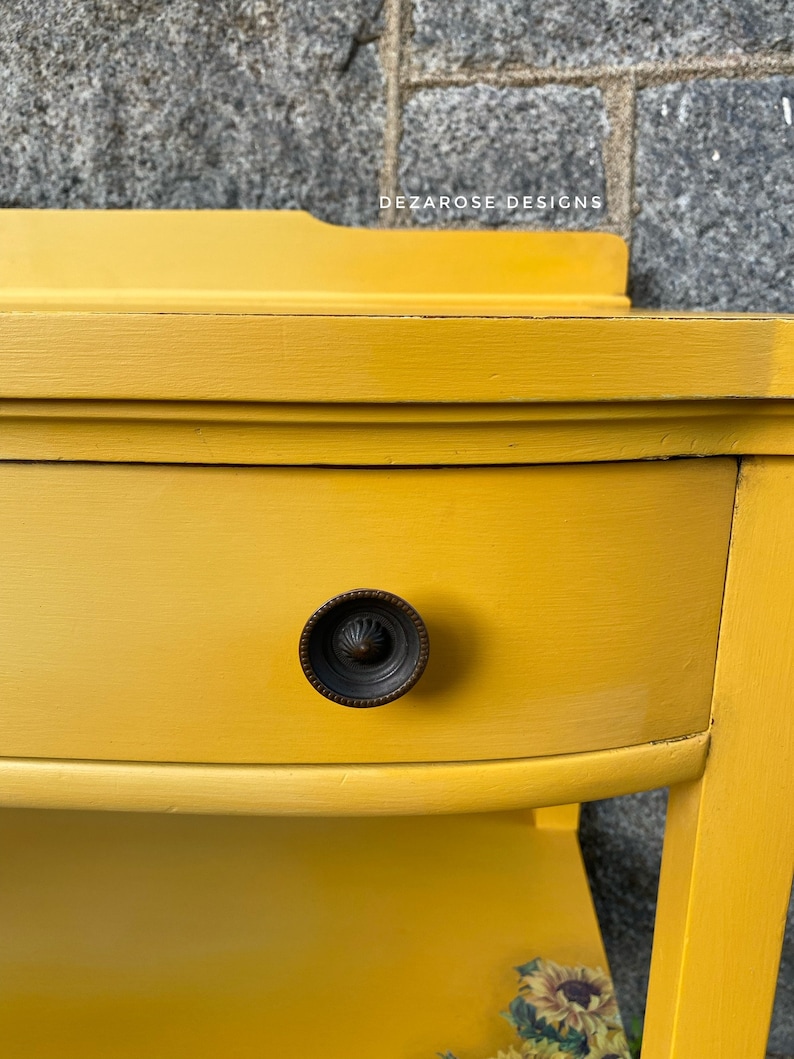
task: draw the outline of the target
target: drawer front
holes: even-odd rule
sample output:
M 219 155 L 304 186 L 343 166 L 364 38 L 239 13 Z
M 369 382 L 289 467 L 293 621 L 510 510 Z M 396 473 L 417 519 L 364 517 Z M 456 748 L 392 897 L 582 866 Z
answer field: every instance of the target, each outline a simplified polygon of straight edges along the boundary
M 0 733 L 0 753 L 11 756 L 183 762 L 400 762 L 513 758 L 601 749 L 684 735 L 707 727 L 736 472 L 733 459 L 530 467 L 410 469 L 254 468 L 80 464 L 4 464 L 0 466 Z M 414 605 L 429 629 L 430 658 L 422 678 L 404 697 L 375 709 L 352 709 L 324 698 L 309 684 L 300 667 L 297 644 L 308 617 L 328 598 L 361 586 L 396 593 Z

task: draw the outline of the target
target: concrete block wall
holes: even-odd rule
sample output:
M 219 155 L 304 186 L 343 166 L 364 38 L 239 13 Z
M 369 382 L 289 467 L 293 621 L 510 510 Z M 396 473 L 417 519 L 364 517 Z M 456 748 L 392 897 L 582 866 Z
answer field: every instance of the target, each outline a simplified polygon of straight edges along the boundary
M 789 0 L 486 0 L 37 0 L 3 0 L 0 11 L 0 207 L 300 208 L 342 224 L 601 229 L 617 232 L 631 243 L 631 293 L 637 306 L 794 313 L 794 19 Z M 628 1016 L 642 1012 L 664 815 L 664 793 L 655 792 L 584 807 L 582 840 L 622 1005 Z M 794 932 L 790 914 L 769 1055 L 794 1057 Z
M 794 20 L 787 0 L 745 0 L 727 5 L 716 0 L 658 3 L 647 0 L 555 0 L 541 5 L 528 1 L 408 0 L 390 10 L 387 62 L 390 90 L 383 188 L 389 196 L 451 189 L 464 197 L 479 191 L 533 196 L 533 209 L 481 211 L 388 211 L 389 222 L 606 229 L 621 235 L 632 243 L 632 295 L 636 305 L 726 310 L 790 311 L 794 310 L 794 180 L 792 173 L 794 154 Z M 559 195 L 602 198 L 604 209 L 560 208 Z M 544 194 L 547 208 L 535 205 Z

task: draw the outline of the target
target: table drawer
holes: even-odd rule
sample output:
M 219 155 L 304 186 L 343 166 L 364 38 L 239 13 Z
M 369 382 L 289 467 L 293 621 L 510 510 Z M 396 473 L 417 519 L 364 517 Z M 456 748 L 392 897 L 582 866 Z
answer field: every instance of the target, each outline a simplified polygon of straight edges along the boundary
M 736 475 L 736 461 L 724 458 L 584 465 L 417 469 L 258 468 L 87 464 L 4 464 L 0 466 L 0 627 L 0 753 L 9 756 L 184 762 L 403 762 L 515 758 L 610 748 L 683 735 L 707 728 L 715 653 Z M 422 678 L 404 697 L 378 708 L 354 710 L 323 697 L 307 682 L 298 660 L 298 641 L 307 619 L 327 598 L 361 586 L 394 592 L 414 605 L 429 629 L 430 658 Z

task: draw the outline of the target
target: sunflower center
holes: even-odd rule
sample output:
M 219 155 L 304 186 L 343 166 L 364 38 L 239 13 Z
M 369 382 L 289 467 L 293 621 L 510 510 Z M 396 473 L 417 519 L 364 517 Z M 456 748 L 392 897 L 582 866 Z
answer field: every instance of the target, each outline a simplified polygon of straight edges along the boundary
M 557 992 L 562 993 L 566 1000 L 571 1003 L 575 1003 L 584 1009 L 588 1009 L 592 998 L 600 996 L 599 990 L 589 983 L 580 979 L 566 980 L 557 988 Z

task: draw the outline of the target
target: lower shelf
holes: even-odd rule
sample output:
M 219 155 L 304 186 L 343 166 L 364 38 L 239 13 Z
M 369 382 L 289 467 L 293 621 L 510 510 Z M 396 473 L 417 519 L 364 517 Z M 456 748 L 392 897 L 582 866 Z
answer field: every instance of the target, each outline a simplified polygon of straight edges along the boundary
M 499 1015 L 518 994 L 518 967 L 538 957 L 568 966 L 607 967 L 574 829 L 562 810 L 434 817 L 317 819 L 191 816 L 26 810 L 0 812 L 0 832 L 5 864 L 0 883 L 0 977 L 0 1021 L 8 1059 L 290 1059 L 317 1054 L 327 1059 L 432 1059 L 445 1053 L 460 1059 L 488 1059 L 521 1044 L 515 1028 Z

